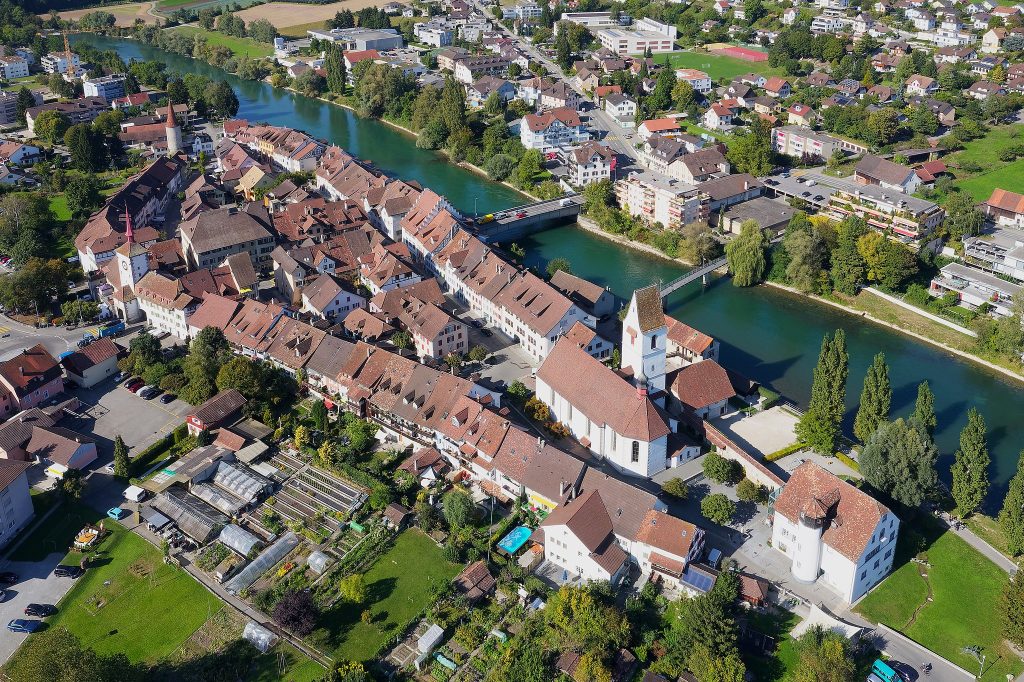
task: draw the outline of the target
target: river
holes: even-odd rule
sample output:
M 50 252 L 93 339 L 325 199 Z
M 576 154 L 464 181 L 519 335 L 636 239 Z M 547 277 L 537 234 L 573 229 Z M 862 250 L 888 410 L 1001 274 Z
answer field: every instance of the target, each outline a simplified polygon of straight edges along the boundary
M 801 297 L 766 287 L 739 290 L 726 278 L 716 278 L 706 290 L 695 284 L 669 297 L 668 312 L 722 341 L 722 363 L 780 392 L 802 405 L 809 399 L 812 372 L 823 335 L 839 327 L 846 331 L 850 356 L 850 378 L 847 399 L 846 431 L 850 432 L 864 373 L 874 354 L 883 351 L 890 368 L 894 415 L 908 414 L 912 409 L 918 382 L 928 379 L 936 397 L 941 476 L 948 481 L 948 471 L 969 406 L 976 406 L 986 419 L 993 462 L 990 474 L 995 485 L 987 507 L 1000 505 L 1005 485 L 1014 472 L 1019 452 L 1024 448 L 1024 430 L 1013 426 L 1024 407 L 1024 386 L 984 368 L 909 337 Z M 201 62 L 133 41 L 87 35 L 75 37 L 102 49 L 116 49 L 124 59 L 157 59 L 178 73 L 199 73 L 230 82 L 240 101 L 238 117 L 301 129 L 331 142 L 397 176 L 418 181 L 444 195 L 465 211 L 492 211 L 525 202 L 523 197 L 513 190 L 446 162 L 440 154 L 416 148 L 410 137 L 383 123 L 358 118 L 352 111 L 256 82 L 246 81 Z M 630 249 L 572 226 L 545 231 L 524 242 L 530 265 L 541 265 L 554 257 L 568 257 L 576 274 L 601 284 L 624 298 L 635 288 L 660 280 L 668 282 L 686 270 L 683 266 Z

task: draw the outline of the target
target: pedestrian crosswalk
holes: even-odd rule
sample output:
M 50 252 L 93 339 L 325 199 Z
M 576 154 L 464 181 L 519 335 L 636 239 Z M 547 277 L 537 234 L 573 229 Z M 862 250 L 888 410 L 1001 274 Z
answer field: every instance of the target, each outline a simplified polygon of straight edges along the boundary
M 12 329 L 9 327 L 4 326 L 0 326 L 0 335 L 9 333 Z

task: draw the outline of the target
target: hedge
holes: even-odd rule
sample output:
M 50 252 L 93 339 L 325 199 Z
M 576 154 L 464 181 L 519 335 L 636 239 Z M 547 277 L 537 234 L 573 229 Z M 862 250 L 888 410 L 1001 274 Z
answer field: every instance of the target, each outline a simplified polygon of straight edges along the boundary
M 797 442 L 769 454 L 764 457 L 764 461 L 769 462 L 774 462 L 807 447 L 806 443 L 801 442 Z
M 835 457 L 855 471 L 859 472 L 859 463 L 847 455 L 841 452 L 836 452 Z
M 172 433 L 154 442 L 130 461 L 129 472 L 132 476 L 138 476 L 144 473 L 164 455 L 175 444 L 179 442 L 187 432 L 187 427 L 184 423 L 172 430 Z
M 763 386 L 759 386 L 758 392 L 764 402 L 763 401 L 762 409 L 766 410 L 778 403 L 781 398 L 780 394 Z

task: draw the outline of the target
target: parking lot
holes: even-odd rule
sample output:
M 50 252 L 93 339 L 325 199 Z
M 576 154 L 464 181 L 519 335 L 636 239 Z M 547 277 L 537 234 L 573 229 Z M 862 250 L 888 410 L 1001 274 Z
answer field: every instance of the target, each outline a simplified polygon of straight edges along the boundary
M 183 421 L 190 408 L 189 404 L 177 399 L 165 406 L 156 399 L 146 400 L 115 383 L 112 378 L 103 381 L 90 389 L 72 388 L 68 392 L 83 401 L 82 418 L 70 420 L 66 425 L 74 430 L 90 434 L 96 439 L 99 457 L 98 467 L 112 460 L 114 438 L 120 434 L 129 449 L 129 453 L 132 457 L 160 437 L 166 434 Z
M 482 366 L 469 368 L 475 372 L 479 372 L 484 383 L 503 389 L 518 379 L 525 382 L 530 378 L 532 371 L 537 364 L 521 346 L 499 330 L 492 327 L 487 327 L 481 314 L 469 311 L 450 298 L 451 305 L 460 311 L 456 316 L 469 326 L 468 337 L 468 349 L 480 345 L 487 349 L 491 355 Z
M 7 597 L 0 605 L 0 622 L 5 626 L 11 620 L 17 618 L 29 618 L 24 615 L 24 608 L 30 603 L 57 604 L 71 588 L 76 580 L 69 578 L 60 578 L 52 575 L 53 568 L 60 562 L 64 555 L 55 551 L 40 562 L 21 562 L 5 561 L 0 566 L 0 570 L 15 572 L 19 577 L 19 582 L 6 589 Z M 28 635 L 24 633 L 12 633 L 4 630 L 0 636 L 0 663 L 5 663 Z

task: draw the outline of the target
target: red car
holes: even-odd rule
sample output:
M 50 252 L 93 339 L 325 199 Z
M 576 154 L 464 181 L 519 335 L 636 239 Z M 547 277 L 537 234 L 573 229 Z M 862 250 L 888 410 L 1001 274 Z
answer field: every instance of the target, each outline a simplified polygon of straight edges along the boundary
M 524 212 L 519 212 L 516 214 L 516 218 L 519 219 L 525 218 L 527 214 Z
M 141 378 L 134 381 L 127 386 L 127 388 L 130 392 L 135 393 L 144 386 L 145 386 L 145 382 Z

